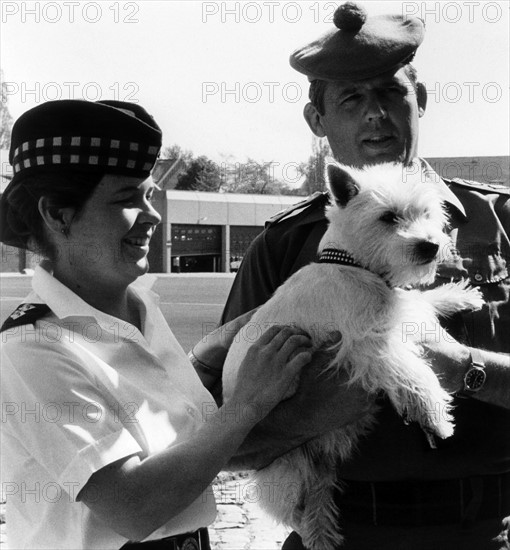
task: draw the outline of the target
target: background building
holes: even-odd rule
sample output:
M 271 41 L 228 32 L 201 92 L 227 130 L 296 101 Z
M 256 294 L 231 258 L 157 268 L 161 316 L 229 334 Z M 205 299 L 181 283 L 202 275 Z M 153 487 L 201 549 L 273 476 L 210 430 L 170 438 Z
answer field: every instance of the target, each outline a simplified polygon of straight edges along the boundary
M 245 252 L 252 240 L 263 230 L 265 221 L 280 211 L 304 199 L 299 196 L 214 193 L 170 190 L 157 192 L 155 206 L 162 216 L 163 220 L 152 239 L 149 259 L 152 272 L 223 272 L 236 271 Z
M 304 199 L 300 195 L 268 195 L 179 191 L 174 190 L 179 172 L 182 168 L 181 159 L 160 159 L 154 171 L 154 176 L 162 190 L 156 193 L 155 206 L 162 216 L 162 222 L 158 227 L 152 240 L 149 258 L 152 272 L 223 272 L 236 271 L 251 241 L 263 230 L 265 222 L 278 212 Z M 510 156 L 494 157 L 455 157 L 427 159 L 435 171 L 444 178 L 459 178 L 510 187 Z M 32 254 L 9 246 L 0 245 L 0 272 L 21 272 L 25 269 L 32 269 L 40 259 Z M 12 177 L 12 169 L 8 161 L 8 151 L 0 150 L 1 181 L 0 194 Z

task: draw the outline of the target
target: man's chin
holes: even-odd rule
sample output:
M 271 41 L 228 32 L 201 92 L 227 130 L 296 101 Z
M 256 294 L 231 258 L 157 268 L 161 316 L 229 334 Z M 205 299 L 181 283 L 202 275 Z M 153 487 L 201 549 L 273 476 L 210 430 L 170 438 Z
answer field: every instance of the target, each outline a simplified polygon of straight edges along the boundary
M 373 165 L 385 163 L 399 163 L 406 164 L 406 153 L 401 151 L 386 151 L 382 152 L 377 152 L 379 153 L 371 152 L 368 154 L 363 155 L 365 160 L 364 165 Z

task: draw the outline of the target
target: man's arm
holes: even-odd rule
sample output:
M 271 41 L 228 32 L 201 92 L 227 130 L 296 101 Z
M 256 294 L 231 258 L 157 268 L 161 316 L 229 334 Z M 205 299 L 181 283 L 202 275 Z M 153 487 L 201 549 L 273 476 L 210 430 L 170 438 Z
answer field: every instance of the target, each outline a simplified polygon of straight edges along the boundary
M 453 341 L 451 337 L 442 329 L 442 337 L 427 342 L 425 347 L 433 369 L 439 377 L 443 386 L 452 393 L 461 394 L 464 387 L 464 377 L 471 365 L 472 360 L 471 353 L 472 348 Z M 485 364 L 486 378 L 484 386 L 470 397 L 490 404 L 510 409 L 510 355 L 477 349 L 478 353 Z
M 506 408 L 510 409 L 510 356 L 505 354 L 497 353 L 484 350 L 478 350 L 485 364 L 486 378 L 486 382 L 480 391 L 474 394 L 473 397 L 481 401 Z

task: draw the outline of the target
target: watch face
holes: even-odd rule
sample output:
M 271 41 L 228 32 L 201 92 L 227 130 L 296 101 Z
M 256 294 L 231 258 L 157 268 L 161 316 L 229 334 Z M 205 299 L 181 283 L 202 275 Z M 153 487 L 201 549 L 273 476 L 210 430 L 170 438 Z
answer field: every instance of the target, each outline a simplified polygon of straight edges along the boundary
M 472 368 L 466 373 L 465 380 L 465 385 L 467 390 L 472 391 L 476 391 L 480 390 L 484 383 L 486 378 L 486 374 L 484 369 L 476 368 Z

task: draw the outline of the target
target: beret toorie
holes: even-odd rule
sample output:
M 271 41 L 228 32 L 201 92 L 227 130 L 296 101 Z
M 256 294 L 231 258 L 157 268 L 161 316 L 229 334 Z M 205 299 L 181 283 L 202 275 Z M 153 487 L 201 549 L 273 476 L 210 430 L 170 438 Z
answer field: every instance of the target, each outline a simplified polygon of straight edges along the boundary
M 353 2 L 346 2 L 337 8 L 332 19 L 336 27 L 316 40 L 294 51 L 290 57 L 290 63 L 293 68 L 309 77 L 310 81 L 317 79 L 329 81 L 358 80 L 369 78 L 394 70 L 403 64 L 411 61 L 418 47 L 424 39 L 425 25 L 420 18 L 397 15 L 385 15 L 369 16 L 362 7 Z

